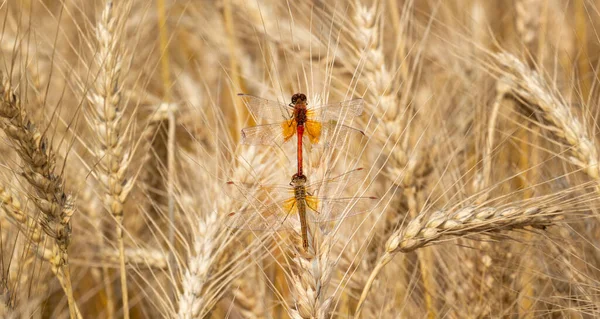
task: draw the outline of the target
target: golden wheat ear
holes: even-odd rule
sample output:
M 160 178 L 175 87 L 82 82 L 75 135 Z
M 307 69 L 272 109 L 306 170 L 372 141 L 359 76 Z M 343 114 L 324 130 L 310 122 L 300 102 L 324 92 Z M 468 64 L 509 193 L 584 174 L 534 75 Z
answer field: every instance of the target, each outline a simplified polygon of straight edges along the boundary
M 560 95 L 552 89 L 551 85 L 545 81 L 539 73 L 531 69 L 516 57 L 508 53 L 499 53 L 494 56 L 498 65 L 502 67 L 498 70 L 503 77 L 502 80 L 508 88 L 509 92 L 523 101 L 523 105 L 540 111 L 547 124 L 553 128 L 548 131 L 567 144 L 574 157 L 570 161 L 595 180 L 600 180 L 599 152 L 598 152 L 596 140 L 592 138 L 586 127 Z
M 124 84 L 124 68 L 128 57 L 125 53 L 123 38 L 125 18 L 130 8 L 126 5 L 114 5 L 112 1 L 107 1 L 101 13 L 94 31 L 94 47 L 96 51 L 90 64 L 91 69 L 95 74 L 95 79 L 91 86 L 86 93 L 88 103 L 84 108 L 84 114 L 93 136 L 90 148 L 96 157 L 97 164 L 92 173 L 103 190 L 99 196 L 103 202 L 105 208 L 115 220 L 114 228 L 119 252 L 119 267 L 124 318 L 129 318 L 130 307 L 129 300 L 124 239 L 124 218 L 131 213 L 125 211 L 125 204 L 135 183 L 135 177 L 128 172 L 134 147 L 131 140 L 132 126 L 127 121 L 127 116 L 124 112 L 128 110 L 127 100 L 123 98 Z M 113 301 L 107 303 L 112 306 L 107 309 L 109 317 L 114 316 Z M 107 295 L 112 298 L 112 287 L 106 286 Z
M 72 197 L 64 191 L 65 187 L 61 172 L 55 168 L 56 156 L 53 149 L 43 131 L 40 131 L 30 119 L 18 96 L 11 86 L 10 80 L 4 73 L 0 72 L 0 126 L 7 136 L 23 162 L 20 174 L 25 178 L 32 189 L 28 196 L 40 213 L 37 222 L 46 235 L 54 240 L 52 266 L 56 269 L 55 273 L 61 284 L 69 302 L 69 312 L 72 318 L 81 317 L 74 298 L 70 274 L 68 249 L 71 238 L 71 218 L 74 212 Z

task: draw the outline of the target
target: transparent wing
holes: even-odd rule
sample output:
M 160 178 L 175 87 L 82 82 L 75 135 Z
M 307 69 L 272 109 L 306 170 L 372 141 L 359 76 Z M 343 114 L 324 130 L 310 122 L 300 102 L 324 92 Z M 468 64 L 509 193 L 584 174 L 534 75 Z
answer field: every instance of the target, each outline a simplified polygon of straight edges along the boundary
M 275 202 L 280 201 L 293 195 L 293 189 L 291 186 L 283 185 L 264 185 L 254 182 L 250 183 L 246 183 L 238 181 L 229 181 L 223 185 L 223 192 L 229 197 L 235 200 L 243 202 L 247 202 L 251 205 L 258 206 L 268 202 Z
M 228 227 L 242 229 L 257 231 L 276 231 L 296 229 L 298 225 L 296 198 L 291 198 L 284 201 L 267 205 L 262 205 L 258 207 L 247 207 L 236 212 L 231 213 L 225 218 L 225 222 Z
M 326 122 L 329 121 L 335 121 L 350 120 L 357 116 L 361 115 L 363 111 L 364 101 L 363 99 L 355 99 L 351 100 L 340 102 L 330 104 L 320 105 L 313 109 L 310 109 L 308 113 L 308 117 L 318 121 Z
M 367 139 L 365 133 L 361 130 L 345 125 L 339 125 L 333 122 L 328 122 L 322 126 L 322 134 L 324 141 L 323 146 L 333 148 L 339 149 L 350 143 L 353 145 L 359 145 Z
M 357 215 L 369 212 L 377 205 L 378 201 L 377 197 L 349 197 L 345 198 L 318 198 L 316 201 L 316 207 L 312 207 L 315 205 L 308 205 L 309 208 L 315 212 L 311 216 L 311 220 L 316 223 L 330 222 Z
M 265 99 L 251 95 L 240 93 L 238 95 L 243 99 L 246 105 L 249 110 L 256 118 L 260 120 L 273 121 L 279 121 L 286 120 L 290 119 L 294 109 L 280 102 Z
M 257 145 L 280 146 L 291 138 L 294 134 L 295 130 L 283 129 L 287 122 L 283 122 L 281 123 L 267 124 L 248 127 L 242 129 L 242 144 L 253 145 Z
M 309 143 L 317 147 L 333 148 L 340 149 L 347 145 L 360 145 L 368 139 L 363 131 L 349 126 L 330 121 L 331 122 L 322 122 L 308 121 L 306 125 L 307 128 L 305 132 L 306 139 L 303 138 L 303 143 Z
M 362 168 L 356 168 L 358 169 L 351 170 L 345 173 L 334 177 L 313 182 L 306 186 L 307 191 L 315 196 L 327 198 L 328 197 L 332 197 L 341 193 L 349 187 L 356 185 L 360 185 L 366 180 L 367 171 Z

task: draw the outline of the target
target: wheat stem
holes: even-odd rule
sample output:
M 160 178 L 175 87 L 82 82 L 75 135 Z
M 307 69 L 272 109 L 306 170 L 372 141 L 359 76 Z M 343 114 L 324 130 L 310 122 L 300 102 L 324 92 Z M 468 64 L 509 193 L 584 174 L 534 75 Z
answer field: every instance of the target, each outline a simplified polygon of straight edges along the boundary
M 496 88 L 496 96 L 492 108 L 487 131 L 485 148 L 483 158 L 483 184 L 479 186 L 477 190 L 478 192 L 490 186 L 491 181 L 492 163 L 492 154 L 495 142 L 495 135 L 497 119 L 502 103 L 509 88 L 503 81 L 498 81 Z M 484 202 L 489 194 L 488 192 L 484 192 L 478 200 L 480 202 Z
M 577 57 L 577 68 L 578 70 L 581 88 L 581 93 L 584 98 L 587 98 L 591 88 L 590 81 L 591 76 L 590 73 L 590 63 L 588 54 L 587 27 L 587 14 L 585 6 L 585 0 L 574 0 L 575 13 L 575 36 L 577 47 L 579 51 Z
M 174 250 L 175 244 L 175 215 L 174 180 L 176 175 L 175 158 L 176 136 L 176 127 L 177 123 L 175 115 L 175 108 L 169 107 L 167 110 L 167 121 L 168 125 L 167 138 L 167 181 L 168 213 L 169 225 L 168 238 L 169 244 Z M 161 76 L 163 83 L 164 90 L 163 101 L 168 104 L 171 100 L 171 94 L 172 84 L 170 72 L 169 49 L 169 41 L 167 19 L 166 5 L 164 0 L 158 0 L 157 5 L 159 30 L 160 40 L 161 56 L 160 60 L 161 64 Z M 174 278 L 175 257 L 171 250 L 170 257 L 169 270 Z
M 393 254 L 389 253 L 390 252 L 386 252 L 379 258 L 377 263 L 371 272 L 367 280 L 362 292 L 356 308 L 355 315 L 356 318 L 360 318 L 364 303 L 370 291 L 370 289 L 378 274 L 380 273 L 384 266 L 388 264 L 393 258 Z
M 522 172 L 527 172 L 526 176 L 527 178 L 522 179 L 522 189 L 526 189 L 523 193 L 523 199 L 526 200 L 530 199 L 534 195 L 532 188 L 526 183 L 536 183 L 536 177 L 529 168 L 531 166 L 535 166 L 537 159 L 537 148 L 533 148 L 529 151 L 530 138 L 533 145 L 536 145 L 535 140 L 539 133 L 539 128 L 533 128 L 533 134 L 528 134 L 527 130 L 521 129 L 523 137 L 520 144 L 521 156 L 519 164 Z M 533 284 L 534 281 L 531 274 L 527 271 L 519 272 L 519 276 L 518 280 L 521 286 L 522 292 L 519 296 L 518 300 L 520 317 L 529 319 L 533 318 L 533 311 L 535 295 Z M 524 261 L 526 269 L 532 268 L 533 270 L 534 264 L 529 258 Z M 533 233 L 528 233 L 524 236 L 526 241 L 531 241 Z M 529 165 L 531 160 L 533 165 Z
M 419 267 L 421 278 L 423 283 L 425 303 L 427 308 L 428 318 L 433 318 L 437 317 L 432 296 L 432 293 L 435 289 L 434 285 L 433 270 L 434 269 L 432 256 L 429 250 L 417 251 L 417 255 L 419 262 Z M 416 197 L 416 190 L 414 186 L 406 188 L 404 192 L 408 203 L 409 213 L 414 219 L 417 215 L 419 210 Z
M 103 223 L 103 219 L 100 213 L 104 210 L 99 199 L 97 199 L 93 193 L 93 189 L 89 188 L 84 194 L 85 194 L 82 200 L 84 203 L 88 203 L 87 208 L 90 220 L 96 229 L 97 239 L 97 247 L 105 247 L 107 240 L 104 235 Z M 115 302 L 114 291 L 112 288 L 112 272 L 106 264 L 101 265 L 102 272 L 101 275 L 102 279 L 102 283 L 104 286 L 104 292 L 106 296 L 106 313 L 107 319 L 113 319 L 115 316 Z
M 225 0 L 223 3 L 223 17 L 227 34 L 227 42 L 229 53 L 229 66 L 233 83 L 233 88 L 239 92 L 243 92 L 244 88 L 238 64 L 238 47 L 236 38 L 234 21 L 232 10 L 232 5 L 231 0 Z M 236 125 L 232 127 L 232 136 L 236 142 L 239 138 L 238 132 L 245 126 L 244 122 L 248 116 L 246 109 L 243 104 L 241 99 L 234 98 L 233 103 Z

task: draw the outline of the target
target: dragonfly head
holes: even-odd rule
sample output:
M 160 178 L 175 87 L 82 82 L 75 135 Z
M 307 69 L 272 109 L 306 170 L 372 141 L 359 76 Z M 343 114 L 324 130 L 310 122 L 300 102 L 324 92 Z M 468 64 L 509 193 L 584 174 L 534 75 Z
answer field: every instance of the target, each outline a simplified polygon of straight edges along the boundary
M 300 186 L 305 184 L 307 180 L 306 176 L 304 175 L 293 174 L 292 181 L 291 181 L 290 185 L 295 186 Z
M 306 103 L 307 99 L 305 94 L 301 93 L 297 93 L 293 95 L 291 100 L 291 104 L 294 105 L 297 103 Z

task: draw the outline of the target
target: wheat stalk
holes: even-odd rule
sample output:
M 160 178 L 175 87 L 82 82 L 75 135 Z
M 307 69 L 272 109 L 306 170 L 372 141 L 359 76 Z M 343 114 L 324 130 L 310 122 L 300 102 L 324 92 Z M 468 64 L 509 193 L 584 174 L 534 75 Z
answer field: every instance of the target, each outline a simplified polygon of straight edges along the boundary
M 125 266 L 125 253 L 123 235 L 123 223 L 124 215 L 123 206 L 134 183 L 134 178 L 127 177 L 127 170 L 131 160 L 131 150 L 128 143 L 129 128 L 123 128 L 124 109 L 122 101 L 122 85 L 120 81 L 124 58 L 119 35 L 122 31 L 122 23 L 118 17 L 114 15 L 115 10 L 112 1 L 107 1 L 95 30 L 97 49 L 94 59 L 98 72 L 93 88 L 88 91 L 87 97 L 91 106 L 86 113 L 86 119 L 96 134 L 94 140 L 94 153 L 98 161 L 98 170 L 94 173 L 104 188 L 105 195 L 104 204 L 106 208 L 116 220 L 116 231 L 120 257 L 120 272 L 122 299 L 125 318 L 129 318 L 129 308 L 127 282 L 127 274 Z M 123 10 L 127 8 L 120 8 L 116 10 Z M 108 313 L 112 313 L 111 308 Z
M 577 63 L 577 68 L 579 73 L 581 90 L 582 96 L 588 97 L 591 88 L 590 75 L 593 71 L 590 70 L 590 57 L 588 51 L 588 41 L 586 41 L 588 36 L 587 17 L 588 15 L 585 0 L 576 0 L 574 3 L 574 18 L 575 22 L 573 27 L 574 31 L 575 44 L 578 48 Z
M 108 241 L 104 232 L 104 220 L 101 214 L 104 210 L 102 199 L 94 193 L 95 187 L 87 186 L 82 196 L 82 201 L 80 202 L 87 204 L 79 209 L 81 211 L 87 213 L 91 224 L 95 228 L 97 247 L 101 249 L 105 246 Z M 102 283 L 104 286 L 104 291 L 106 295 L 106 315 L 107 319 L 113 319 L 114 317 L 115 303 L 114 292 L 112 288 L 111 271 L 107 265 L 104 263 L 101 267 L 102 271 L 101 275 Z
M 0 126 L 4 131 L 13 144 L 24 164 L 21 168 L 21 173 L 36 193 L 28 194 L 38 210 L 42 213 L 38 222 L 45 233 L 54 240 L 55 247 L 52 251 L 56 254 L 52 264 L 56 269 L 57 276 L 64 286 L 69 305 L 69 311 L 72 318 L 79 316 L 73 293 L 70 276 L 68 253 L 71 231 L 70 219 L 74 212 L 71 196 L 64 192 L 64 184 L 60 173 L 55 172 L 55 154 L 46 136 L 38 130 L 28 117 L 25 109 L 21 104 L 19 97 L 14 92 L 10 85 L 9 79 L 2 73 L 0 73 Z
M 359 259 L 355 256 L 360 256 L 360 244 L 352 240 L 348 245 L 336 245 L 333 247 L 334 253 L 340 257 L 337 265 L 339 269 L 343 269 L 346 273 L 340 282 L 340 286 L 344 287 L 344 289 L 350 291 L 345 294 L 347 295 L 352 295 L 359 294 L 364 286 L 367 279 L 362 273 L 363 268 L 367 268 L 368 264 L 365 260 Z M 346 308 L 352 311 L 356 308 L 353 298 L 348 298 Z M 346 274 L 351 274 L 346 276 Z

